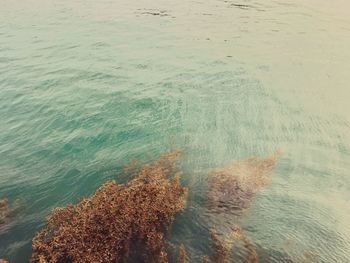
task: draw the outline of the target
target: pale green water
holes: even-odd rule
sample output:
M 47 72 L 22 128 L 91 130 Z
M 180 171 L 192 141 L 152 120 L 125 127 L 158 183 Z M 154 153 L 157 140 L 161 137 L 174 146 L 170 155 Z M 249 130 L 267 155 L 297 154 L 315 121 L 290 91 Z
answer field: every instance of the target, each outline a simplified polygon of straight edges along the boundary
M 23 199 L 23 207 L 10 223 L 0 227 L 0 256 L 15 262 L 27 262 L 31 253 L 31 238 L 43 225 L 45 217 L 53 207 L 65 205 L 93 192 L 105 180 L 113 178 L 123 182 L 122 166 L 135 158 L 152 161 L 160 152 L 179 147 L 185 150 L 181 166 L 185 173 L 184 182 L 190 186 L 191 193 L 188 208 L 175 222 L 172 243 L 184 242 L 194 263 L 209 249 L 207 227 L 202 221 L 200 208 L 207 172 L 214 167 L 224 165 L 228 160 L 270 155 L 278 146 L 285 151 L 274 172 L 272 184 L 260 192 L 241 224 L 254 244 L 262 262 L 301 262 L 304 251 L 318 255 L 319 262 L 350 263 L 350 87 L 350 3 L 344 0 L 268 1 L 172 1 L 168 0 L 68 1 L 14 1 L 0 0 L 0 197 L 5 196 L 12 200 Z

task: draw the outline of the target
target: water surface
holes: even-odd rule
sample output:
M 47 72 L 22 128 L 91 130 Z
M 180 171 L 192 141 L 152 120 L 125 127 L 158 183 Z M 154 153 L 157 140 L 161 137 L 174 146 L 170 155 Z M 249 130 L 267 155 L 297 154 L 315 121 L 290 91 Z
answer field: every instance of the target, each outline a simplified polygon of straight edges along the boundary
M 208 173 L 212 168 L 225 165 L 229 160 L 258 156 L 268 156 L 278 148 L 284 151 L 273 174 L 272 183 L 258 194 L 241 223 L 256 248 L 262 262 L 302 262 L 304 253 L 315 253 L 319 262 L 350 263 L 350 181 L 349 177 L 350 165 L 350 74 L 350 3 L 344 0 L 250 1 L 211 0 L 183 1 L 158 0 L 78 1 L 29 0 L 19 1 L 2 0 L 0 11 L 0 197 L 8 197 L 10 202 L 21 198 L 22 207 L 9 223 L 0 227 L 0 256 L 14 262 L 28 262 L 31 252 L 31 239 L 42 226 L 52 208 L 78 201 L 80 197 L 92 194 L 101 183 L 109 179 L 125 182 L 122 167 L 133 159 L 154 160 L 163 151 L 180 148 L 185 152 L 180 167 L 184 172 L 184 180 L 191 192 L 187 210 L 176 219 L 172 240 L 174 244 L 185 243 L 192 263 L 199 261 L 209 248 L 208 231 L 200 212 Z

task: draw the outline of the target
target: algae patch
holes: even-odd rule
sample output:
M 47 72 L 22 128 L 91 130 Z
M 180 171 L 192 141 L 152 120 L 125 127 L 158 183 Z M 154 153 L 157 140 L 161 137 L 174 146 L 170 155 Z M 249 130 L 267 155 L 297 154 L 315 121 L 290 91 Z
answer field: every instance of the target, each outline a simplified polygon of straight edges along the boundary
M 244 262 L 249 263 L 254 263 L 258 262 L 258 257 L 252 243 L 242 230 L 240 226 L 232 223 L 236 218 L 240 218 L 249 207 L 254 198 L 260 189 L 270 183 L 271 179 L 271 174 L 281 153 L 277 150 L 273 155 L 266 158 L 260 158 L 254 157 L 239 161 L 233 161 L 225 167 L 216 169 L 209 173 L 208 178 L 208 187 L 205 206 L 207 219 L 210 229 L 212 227 L 211 236 L 213 251 L 213 262 L 218 263 L 225 263 L 232 262 L 231 252 L 234 244 L 241 245 L 240 250 L 245 256 Z M 209 262 L 206 257 L 202 262 Z
M 105 182 L 91 197 L 84 198 L 77 204 L 55 209 L 47 219 L 47 225 L 33 239 L 32 246 L 33 250 L 31 262 L 75 263 L 80 262 L 130 262 L 169 263 L 167 240 L 168 234 L 175 217 L 185 207 L 188 190 L 179 183 L 180 174 L 176 169 L 176 164 L 181 155 L 180 151 L 163 154 L 154 163 L 141 166 L 135 161 L 125 168 L 124 172 L 133 174 L 134 178 L 126 184 L 118 184 L 114 181 Z M 205 208 L 212 217 L 217 219 L 222 215 L 240 215 L 247 209 L 259 189 L 268 184 L 271 178 L 271 173 L 277 162 L 279 152 L 267 158 L 251 158 L 241 161 L 235 161 L 226 167 L 214 170 L 208 175 L 208 188 Z M 232 262 L 232 250 L 241 245 L 246 263 L 258 263 L 258 256 L 251 242 L 238 225 L 230 224 L 229 229 L 225 234 L 216 232 L 222 228 L 221 220 L 215 220 L 216 224 L 211 225 L 211 231 L 212 255 L 202 257 L 202 262 L 226 263 Z M 190 262 L 184 245 L 180 245 L 179 250 L 178 263 L 184 263 Z M 7 207 L 7 203 L 3 202 L 3 207 Z
M 208 189 L 206 203 L 206 207 L 214 214 L 226 213 L 230 214 L 239 215 L 247 209 L 257 192 L 271 181 L 271 173 L 277 162 L 280 152 L 278 151 L 270 157 L 264 158 L 259 158 L 255 157 L 239 161 L 233 161 L 227 166 L 222 168 L 216 169 L 209 173 L 208 178 Z
M 134 179 L 122 186 L 113 181 L 107 182 L 100 187 L 92 197 L 82 199 L 77 205 L 69 205 L 64 208 L 56 208 L 47 219 L 47 226 L 34 237 L 32 245 L 33 251 L 31 262 L 127 262 L 129 258 L 139 254 L 139 258 L 144 262 L 168 262 L 166 247 L 166 236 L 176 214 L 185 207 L 187 193 L 187 189 L 181 186 L 179 182 L 179 173 L 174 174 L 175 165 L 180 156 L 180 151 L 161 155 L 159 160 L 149 165 L 144 165 Z
M 1 198 L 0 201 L 0 226 L 9 222 L 11 219 L 16 213 L 21 206 L 21 201 L 18 199 L 16 199 L 11 205 L 9 202 L 7 198 Z

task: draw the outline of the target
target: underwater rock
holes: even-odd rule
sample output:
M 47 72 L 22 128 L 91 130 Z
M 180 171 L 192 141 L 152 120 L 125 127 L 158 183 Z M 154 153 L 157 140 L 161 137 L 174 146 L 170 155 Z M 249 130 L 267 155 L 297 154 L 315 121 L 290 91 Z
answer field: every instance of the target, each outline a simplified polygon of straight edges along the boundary
M 0 263 L 9 263 L 9 262 L 3 259 L 0 259 Z
M 56 208 L 47 219 L 47 226 L 34 237 L 32 244 L 33 252 L 31 262 L 80 262 L 127 262 L 131 255 L 136 253 L 143 262 L 168 262 L 166 247 L 166 236 L 176 214 L 184 208 L 186 203 L 187 189 L 180 185 L 178 172 L 173 178 L 176 162 L 180 156 L 180 152 L 163 154 L 158 161 L 149 165 L 144 165 L 134 179 L 122 186 L 113 181 L 106 182 L 89 198 L 83 198 L 77 205 L 69 205 L 64 208 Z

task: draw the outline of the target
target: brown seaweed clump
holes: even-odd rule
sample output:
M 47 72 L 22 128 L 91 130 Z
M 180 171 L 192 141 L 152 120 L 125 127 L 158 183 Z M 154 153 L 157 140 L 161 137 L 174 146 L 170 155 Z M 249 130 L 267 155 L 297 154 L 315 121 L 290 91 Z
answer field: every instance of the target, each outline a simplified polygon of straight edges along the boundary
M 219 239 L 218 234 L 212 230 L 211 237 L 213 249 L 213 262 L 218 263 L 226 263 L 231 262 L 231 252 L 233 244 L 237 243 L 241 243 L 243 247 L 242 253 L 246 254 L 245 263 L 254 263 L 258 262 L 257 254 L 253 246 L 248 238 L 242 231 L 240 227 L 236 225 L 232 230 L 232 220 L 238 219 L 249 207 L 253 199 L 259 190 L 271 181 L 271 174 L 277 163 L 280 152 L 278 151 L 270 157 L 264 158 L 258 158 L 254 157 L 240 161 L 232 161 L 228 166 L 212 171 L 208 176 L 208 189 L 206 199 L 206 208 L 205 219 L 208 223 L 210 228 L 216 228 L 223 238 Z
M 31 262 L 50 263 L 58 262 L 62 263 L 71 262 L 127 262 L 136 253 L 140 259 L 138 262 L 168 262 L 166 247 L 166 235 L 174 219 L 175 214 L 182 210 L 186 204 L 187 189 L 181 186 L 179 182 L 179 173 L 170 178 L 174 173 L 175 165 L 180 156 L 180 152 L 163 154 L 158 161 L 150 165 L 146 165 L 142 167 L 136 177 L 126 184 L 120 185 L 113 181 L 106 182 L 89 198 L 83 198 L 77 205 L 69 205 L 64 208 L 56 208 L 47 219 L 47 226 L 34 237 L 32 244 L 33 251 Z
M 4 198 L 0 199 L 0 225 L 4 223 L 5 223 L 6 219 L 9 217 L 10 213 L 10 209 L 7 198 Z
M 13 217 L 17 212 L 21 205 L 21 200 L 17 199 L 12 202 L 11 205 L 9 203 L 7 198 L 1 198 L 0 201 L 0 226 L 9 222 L 12 216 Z
M 315 263 L 319 262 L 319 255 L 313 251 L 309 250 L 305 250 L 301 255 L 300 250 L 301 249 L 297 247 L 297 245 L 296 240 L 287 240 L 285 244 L 283 244 L 283 248 L 282 250 L 289 258 L 294 259 L 298 262 L 303 263 Z
M 230 251 L 232 246 L 231 242 L 222 242 L 219 238 L 216 232 L 217 231 L 212 230 L 210 234 L 212 242 L 213 254 L 213 261 L 216 263 L 229 263 L 230 255 Z
M 0 263 L 9 263 L 9 262 L 3 259 L 0 259 Z
M 246 263 L 257 263 L 258 259 L 257 254 L 251 242 L 243 232 L 239 226 L 235 226 L 230 235 L 229 239 L 224 241 L 219 238 L 217 234 L 213 229 L 211 232 L 211 236 L 213 252 L 213 263 L 228 263 L 232 262 L 231 253 L 232 248 L 234 244 L 239 242 L 243 243 L 246 253 L 247 254 L 244 261 Z M 208 258 L 202 261 L 205 262 L 209 262 Z
M 246 252 L 247 252 L 245 263 L 257 263 L 258 261 L 258 256 L 256 251 L 253 245 L 249 239 L 244 233 L 240 227 L 236 225 L 232 233 L 232 236 L 234 240 L 239 240 L 242 242 Z
M 178 263 L 189 263 L 188 256 L 187 258 L 187 253 L 184 245 L 182 244 L 181 243 L 179 250 L 179 256 Z
M 240 161 L 233 161 L 226 167 L 215 170 L 208 175 L 207 208 L 216 214 L 225 213 L 239 215 L 246 209 L 248 208 L 253 198 L 259 190 L 270 182 L 271 178 L 271 173 L 277 162 L 280 153 L 278 150 L 275 154 L 269 157 L 260 159 L 255 157 Z

